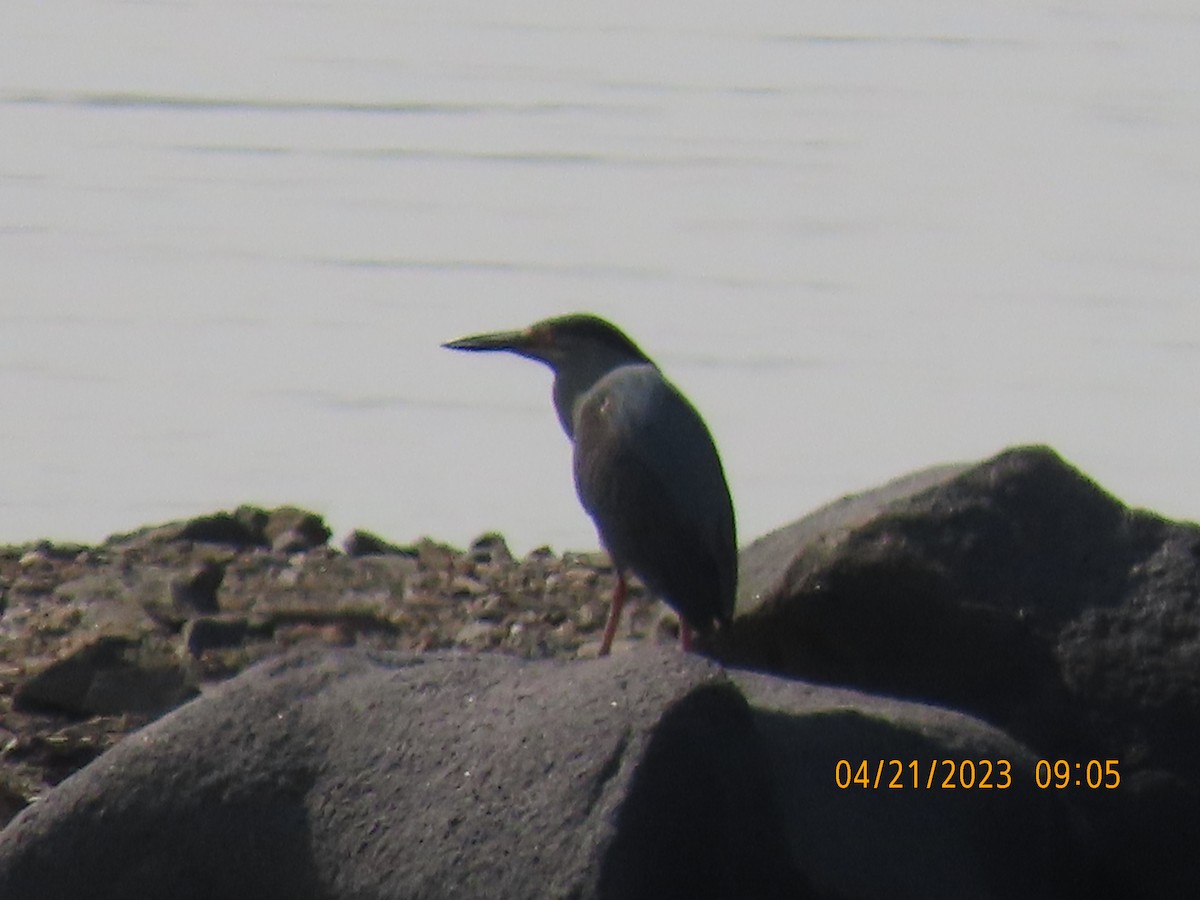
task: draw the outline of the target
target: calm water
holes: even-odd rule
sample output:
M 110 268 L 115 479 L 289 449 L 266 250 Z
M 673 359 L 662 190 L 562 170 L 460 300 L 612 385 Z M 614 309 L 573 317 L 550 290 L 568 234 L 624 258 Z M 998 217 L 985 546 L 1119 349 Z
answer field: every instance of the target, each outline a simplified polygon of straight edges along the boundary
M 753 5 L 664 2 L 457 4 L 343 0 L 55 0 L 8 0 L 0 37 L 0 540 L 81 539 L 242 502 L 305 504 L 324 512 L 338 533 L 365 526 L 402 541 L 427 533 L 462 544 L 484 529 L 502 529 L 516 546 L 594 547 L 592 527 L 574 501 L 567 445 L 549 408 L 549 373 L 517 359 L 456 355 L 437 348 L 444 339 L 582 308 L 620 321 L 704 410 L 724 452 L 745 541 L 839 495 L 931 463 L 985 456 L 1015 442 L 1049 442 L 1124 499 L 1181 517 L 1200 518 L 1200 416 L 1200 10 L 1189 2 L 778 2 Z

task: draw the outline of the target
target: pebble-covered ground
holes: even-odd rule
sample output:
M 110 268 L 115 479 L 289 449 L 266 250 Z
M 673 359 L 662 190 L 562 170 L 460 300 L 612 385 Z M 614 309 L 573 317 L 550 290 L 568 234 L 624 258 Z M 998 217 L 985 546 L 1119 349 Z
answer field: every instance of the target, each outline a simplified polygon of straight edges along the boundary
M 450 648 L 507 653 L 529 658 L 594 654 L 616 575 L 603 554 L 556 554 L 546 547 L 514 560 L 500 535 L 484 535 L 464 551 L 429 540 L 401 547 L 357 531 L 338 550 L 327 544 L 329 532 L 318 515 L 289 507 L 271 511 L 247 508 L 115 536 L 96 546 L 37 544 L 0 548 L 0 824 L 127 734 L 251 664 L 305 642 L 417 652 Z M 618 639 L 673 639 L 675 622 L 633 582 Z

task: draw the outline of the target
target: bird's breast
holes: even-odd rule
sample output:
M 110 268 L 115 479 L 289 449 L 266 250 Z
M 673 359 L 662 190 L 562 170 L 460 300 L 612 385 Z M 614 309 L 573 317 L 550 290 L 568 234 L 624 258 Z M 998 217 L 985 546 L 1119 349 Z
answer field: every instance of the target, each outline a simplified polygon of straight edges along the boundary
M 590 388 L 578 397 L 574 411 L 575 431 L 595 429 L 628 433 L 652 419 L 656 408 L 661 406 L 661 394 L 666 384 L 657 369 L 651 365 L 630 365 L 615 369 L 596 381 Z

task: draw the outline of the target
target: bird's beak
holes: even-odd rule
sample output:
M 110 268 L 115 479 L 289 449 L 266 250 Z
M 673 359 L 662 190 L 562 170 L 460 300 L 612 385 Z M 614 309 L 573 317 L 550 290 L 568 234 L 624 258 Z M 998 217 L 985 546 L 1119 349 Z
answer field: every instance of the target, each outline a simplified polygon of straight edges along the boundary
M 507 351 L 541 360 L 542 354 L 538 351 L 544 343 L 539 332 L 532 329 L 525 330 L 489 333 L 465 337 L 445 343 L 441 346 L 450 349 L 468 351 Z
M 471 351 L 515 351 L 522 347 L 528 336 L 524 331 L 509 331 L 474 335 L 447 342 L 441 345 L 448 349 Z

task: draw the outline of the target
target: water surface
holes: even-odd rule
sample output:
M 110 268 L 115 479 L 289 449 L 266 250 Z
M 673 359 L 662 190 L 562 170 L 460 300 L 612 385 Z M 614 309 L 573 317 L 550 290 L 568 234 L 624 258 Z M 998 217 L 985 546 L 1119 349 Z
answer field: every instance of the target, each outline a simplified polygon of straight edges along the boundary
M 244 502 L 309 504 L 341 531 L 368 526 L 400 541 L 428 533 L 462 544 L 484 529 L 503 530 L 516 546 L 592 547 L 596 540 L 572 493 L 568 447 L 549 408 L 549 373 L 522 360 L 449 354 L 437 345 L 450 338 L 583 308 L 620 322 L 703 409 L 724 453 L 744 541 L 833 498 L 927 464 L 986 456 L 1016 442 L 1048 442 L 1127 501 L 1186 518 L 1200 517 L 1200 483 L 1190 471 L 1200 445 L 1200 276 L 1200 12 L 1185 2 L 781 2 L 703 10 L 695 4 L 417 4 L 338 0 L 191 3 L 177 0 L 15 0 L 0 34 L 0 442 L 7 470 L 0 498 L 0 540 L 81 539 Z

